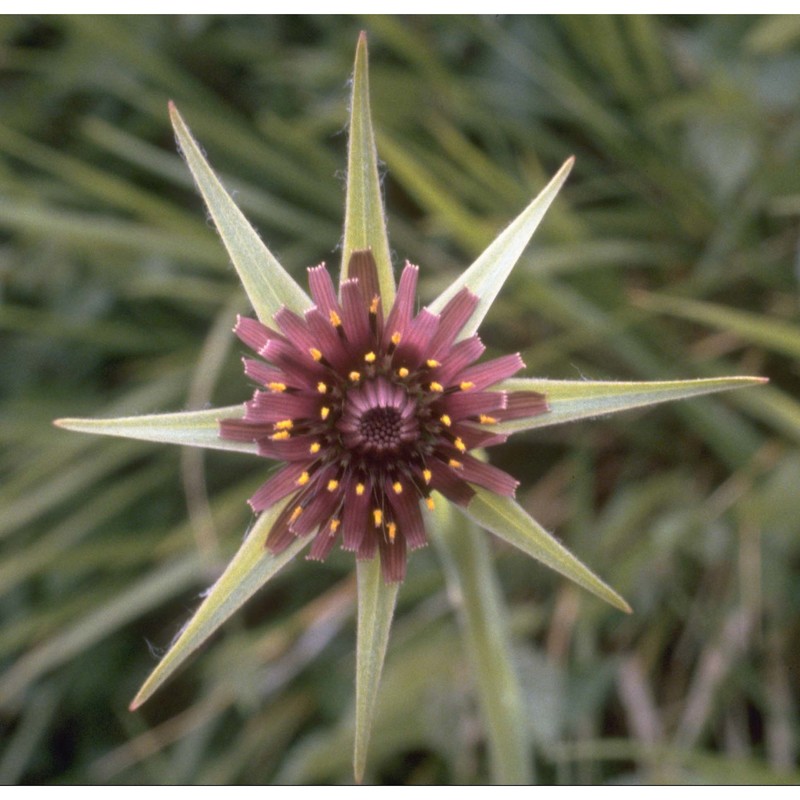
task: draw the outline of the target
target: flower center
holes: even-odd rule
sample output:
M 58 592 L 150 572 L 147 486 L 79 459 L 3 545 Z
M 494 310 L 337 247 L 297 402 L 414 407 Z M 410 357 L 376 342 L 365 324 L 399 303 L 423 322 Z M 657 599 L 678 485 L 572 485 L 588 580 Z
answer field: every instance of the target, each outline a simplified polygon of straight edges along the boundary
M 345 399 L 342 415 L 337 425 L 341 433 L 346 447 L 367 457 L 395 456 L 419 439 L 419 425 L 416 414 L 418 405 L 408 394 L 405 388 L 397 385 L 382 377 L 377 377 L 349 390 Z

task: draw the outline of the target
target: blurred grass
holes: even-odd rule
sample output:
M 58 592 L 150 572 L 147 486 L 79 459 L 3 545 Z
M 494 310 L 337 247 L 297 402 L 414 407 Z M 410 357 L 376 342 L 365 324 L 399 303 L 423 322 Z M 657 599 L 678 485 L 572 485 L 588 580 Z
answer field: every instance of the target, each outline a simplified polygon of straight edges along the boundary
M 655 17 L 434 18 L 0 17 L 0 508 L 0 783 L 348 782 L 351 778 L 354 623 L 352 559 L 336 553 L 323 566 L 298 562 L 279 575 L 160 696 L 132 716 L 129 700 L 216 574 L 250 522 L 244 500 L 263 475 L 262 465 L 235 454 L 180 455 L 175 449 L 79 436 L 51 428 L 53 417 L 165 411 L 238 402 L 247 395 L 234 341 L 220 335 L 245 300 L 174 147 L 165 105 L 173 99 L 249 217 L 297 278 L 308 265 L 337 259 L 342 220 L 347 80 L 358 30 L 369 31 L 373 101 L 395 259 L 422 264 L 422 297 L 432 297 L 525 205 L 569 154 L 578 156 L 573 175 L 483 326 L 483 339 L 496 351 L 521 350 L 532 374 L 553 378 L 642 379 L 761 373 L 772 378 L 769 387 L 539 432 L 511 441 L 495 458 L 523 481 L 522 504 L 633 604 L 635 614 L 626 619 L 514 552 L 494 547 L 517 648 L 538 779 L 545 782 L 798 782 L 800 639 L 800 439 L 797 215 L 800 211 L 800 30 L 795 19 L 744 17 L 674 19 Z M 373 740 L 367 779 L 386 783 L 481 782 L 490 776 L 475 693 L 435 552 L 416 553 L 400 597 Z

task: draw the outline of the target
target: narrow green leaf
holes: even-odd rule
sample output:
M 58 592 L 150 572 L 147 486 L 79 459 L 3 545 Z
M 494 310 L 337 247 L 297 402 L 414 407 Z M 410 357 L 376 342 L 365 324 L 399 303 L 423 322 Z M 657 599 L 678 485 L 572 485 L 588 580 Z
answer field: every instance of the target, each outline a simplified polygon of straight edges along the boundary
M 464 287 L 468 287 L 480 300 L 472 316 L 460 334 L 461 338 L 472 335 L 477 330 L 507 278 L 569 174 L 574 163 L 574 157 L 570 157 L 542 191 L 528 206 L 484 251 L 469 268 L 446 289 L 428 308 L 437 314 L 454 295 Z
M 231 259 L 237 271 L 256 314 L 263 321 L 268 322 L 283 305 L 300 313 L 311 306 L 311 301 L 303 290 L 286 271 L 264 244 L 218 180 L 174 105 L 170 102 L 170 114 L 179 145 Z
M 256 443 L 225 440 L 219 437 L 219 423 L 221 419 L 243 417 L 245 405 L 241 405 L 196 411 L 126 417 L 111 419 L 80 419 L 68 418 L 55 420 L 54 425 L 73 431 L 129 438 L 155 442 L 251 453 L 257 454 L 258 450 Z
M 505 422 L 492 427 L 496 430 L 507 433 L 543 427 L 696 396 L 766 383 L 768 379 L 759 377 L 733 377 L 668 381 L 634 382 L 596 381 L 566 381 L 530 378 L 510 379 L 499 384 L 499 388 L 509 391 L 535 391 L 545 394 L 550 409 L 547 413 L 533 417 Z
M 449 597 L 456 610 L 477 689 L 481 713 L 485 721 L 493 783 L 501 785 L 525 785 L 531 783 L 532 750 L 521 690 L 514 666 L 514 658 L 507 613 L 489 552 L 487 537 L 472 523 L 454 515 L 451 505 L 443 500 L 436 504 L 436 525 L 431 526 L 431 535 L 444 564 Z
M 625 600 L 596 576 L 540 525 L 512 498 L 497 495 L 481 487 L 473 486 L 477 493 L 466 509 L 458 508 L 465 514 L 487 530 L 563 575 L 620 610 L 631 614 L 631 609 Z
M 242 605 L 304 547 L 313 536 L 299 537 L 285 550 L 277 555 L 272 553 L 264 546 L 273 523 L 285 506 L 286 500 L 262 513 L 248 534 L 244 542 L 221 576 L 209 591 L 200 607 L 181 632 L 178 638 L 142 687 L 129 707 L 134 710 L 143 704 L 192 653 L 199 647 Z
M 395 584 L 386 585 L 382 579 L 379 557 L 357 563 L 358 606 L 357 631 L 355 731 L 354 756 L 353 762 L 355 778 L 358 783 L 362 782 L 366 765 L 367 751 L 379 687 L 399 585 Z
M 377 161 L 377 155 L 371 117 L 369 91 L 367 37 L 363 31 L 359 38 L 356 53 L 352 89 L 343 252 L 342 257 L 341 281 L 346 279 L 349 260 L 353 251 L 370 248 L 377 264 L 381 297 L 385 311 L 390 307 L 395 295 L 395 284 L 391 261 Z
M 756 344 L 787 355 L 792 358 L 800 358 L 800 326 L 782 320 L 706 302 L 643 292 L 636 292 L 631 296 L 636 305 L 681 318 L 690 320 L 736 335 L 746 342 Z

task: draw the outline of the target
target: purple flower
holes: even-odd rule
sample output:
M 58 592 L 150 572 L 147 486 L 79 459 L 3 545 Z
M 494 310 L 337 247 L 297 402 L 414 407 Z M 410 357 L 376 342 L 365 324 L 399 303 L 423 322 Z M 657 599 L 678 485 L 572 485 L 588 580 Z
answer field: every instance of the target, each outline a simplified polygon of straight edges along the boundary
M 385 583 L 403 581 L 408 551 L 427 545 L 423 507 L 434 510 L 433 490 L 460 506 L 468 506 L 476 484 L 500 495 L 513 496 L 518 482 L 505 472 L 475 457 L 470 451 L 504 442 L 506 437 L 490 430 L 497 422 L 534 416 L 548 411 L 543 393 L 490 390 L 525 366 L 518 353 L 475 364 L 486 349 L 477 335 L 457 338 L 477 306 L 478 297 L 464 287 L 436 315 L 425 308 L 414 314 L 418 268 L 406 262 L 393 305 L 384 320 L 376 264 L 370 250 L 354 251 L 339 299 L 325 265 L 309 269 L 309 287 L 314 304 L 302 317 L 284 307 L 274 316 L 277 332 L 250 318 L 239 318 L 234 332 L 264 360 L 244 359 L 245 373 L 264 388 L 255 391 L 243 418 L 220 421 L 222 438 L 257 443 L 259 455 L 285 462 L 248 500 L 257 513 L 290 496 L 267 536 L 267 548 L 278 554 L 297 537 L 317 532 L 308 557 L 322 561 L 337 541 L 363 561 L 379 555 Z

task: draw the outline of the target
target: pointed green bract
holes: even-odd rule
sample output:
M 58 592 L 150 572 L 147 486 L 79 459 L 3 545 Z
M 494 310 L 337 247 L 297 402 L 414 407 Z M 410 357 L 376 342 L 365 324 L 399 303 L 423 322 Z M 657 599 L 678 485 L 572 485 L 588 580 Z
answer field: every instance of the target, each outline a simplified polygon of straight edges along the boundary
M 207 594 L 201 606 L 183 629 L 175 642 L 142 687 L 130 705 L 132 711 L 143 704 L 197 648 L 201 646 L 226 620 L 287 563 L 297 555 L 313 536 L 299 537 L 279 554 L 273 554 L 266 547 L 266 540 L 272 525 L 288 501 L 284 501 L 262 513 L 247 536 L 244 542 L 223 573 Z
M 388 311 L 395 296 L 395 282 L 392 268 L 377 161 L 377 155 L 370 111 L 368 69 L 367 36 L 362 32 L 357 45 L 352 89 L 346 196 L 346 209 L 341 273 L 341 281 L 346 280 L 350 256 L 355 250 L 371 249 L 377 266 L 381 298 L 384 310 Z
M 73 431 L 121 437 L 147 441 L 258 454 L 258 446 L 252 442 L 238 442 L 219 438 L 219 420 L 229 418 L 241 418 L 244 413 L 244 404 L 228 407 L 196 411 L 126 417 L 111 419 L 84 419 L 68 418 L 56 420 L 54 425 Z
M 212 170 L 174 105 L 170 102 L 170 114 L 179 145 L 189 168 L 201 193 L 258 318 L 267 324 L 282 306 L 301 313 L 312 305 L 309 297 L 281 265 L 265 245 L 233 201 Z
M 565 381 L 530 378 L 512 378 L 501 383 L 498 388 L 510 391 L 533 391 L 545 394 L 550 409 L 547 413 L 533 417 L 499 423 L 492 428 L 505 433 L 510 433 L 558 424 L 712 393 L 762 384 L 768 381 L 764 378 L 743 376 L 671 381 L 629 382 L 601 381 Z
M 435 313 L 440 312 L 449 300 L 463 288 L 467 288 L 479 297 L 479 302 L 473 314 L 458 337 L 463 339 L 475 333 L 483 320 L 504 283 L 572 169 L 574 158 L 570 157 L 542 191 L 514 221 L 504 230 L 497 237 L 465 272 L 450 285 L 428 308 Z
M 378 691 L 399 585 L 398 583 L 386 585 L 382 579 L 379 556 L 371 560 L 357 562 L 358 602 L 356 667 L 355 741 L 354 746 L 354 770 L 356 781 L 360 783 L 363 779 L 370 733 L 374 716 Z
M 459 507 L 461 511 L 487 530 L 563 575 L 615 607 L 627 613 L 631 613 L 631 609 L 627 602 L 595 575 L 538 523 L 512 498 L 495 494 L 481 487 L 472 486 L 476 493 L 466 509 Z

